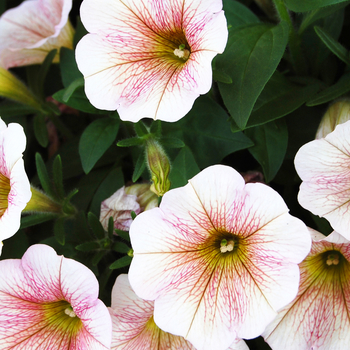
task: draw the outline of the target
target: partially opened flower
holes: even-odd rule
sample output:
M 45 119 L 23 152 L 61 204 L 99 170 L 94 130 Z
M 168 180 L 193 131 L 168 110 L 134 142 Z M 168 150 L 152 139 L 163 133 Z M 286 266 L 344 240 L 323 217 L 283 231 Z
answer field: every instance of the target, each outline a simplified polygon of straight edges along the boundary
M 150 189 L 150 184 L 136 184 L 126 187 L 124 186 L 117 191 L 110 197 L 105 200 L 101 203 L 100 220 L 102 225 L 107 232 L 108 230 L 108 222 L 110 217 L 113 217 L 114 223 L 114 228 L 121 230 L 128 231 L 132 222 L 131 212 L 134 211 L 137 215 L 141 212 L 158 206 L 158 198 Z
M 30 184 L 24 168 L 22 153 L 25 149 L 26 145 L 26 137 L 22 127 L 16 123 L 10 123 L 7 127 L 3 120 L 0 119 L 0 242 L 3 240 L 12 236 L 18 231 L 20 224 L 21 212 L 26 206 L 31 197 Z M 0 254 L 1 252 L 2 244 L 0 243 Z
M 124 274 L 118 276 L 114 285 L 112 292 L 112 305 L 109 309 L 112 319 L 113 326 L 112 345 L 111 349 L 116 350 L 143 350 L 147 349 L 170 350 L 196 350 L 193 346 L 181 336 L 177 336 L 163 331 L 156 325 L 153 318 L 154 302 L 141 299 L 135 293 L 132 289 L 129 283 L 128 276 Z M 227 350 L 248 350 L 248 348 L 243 340 L 238 340 Z
M 325 138 L 312 141 L 301 147 L 295 157 L 295 164 L 296 170 L 303 182 L 302 182 L 298 196 L 299 203 L 306 209 L 310 211 L 314 214 L 327 219 L 330 223 L 333 229 L 348 239 L 350 239 L 350 148 L 349 140 L 350 130 L 350 121 L 345 123 L 338 125 L 332 133 L 328 134 Z
M 93 273 L 86 267 L 80 263 L 57 255 L 51 247 L 44 245 L 34 245 L 29 248 L 21 259 L 12 259 L 0 261 L 0 349 L 5 350 L 15 349 L 56 350 L 75 350 L 79 349 L 100 350 L 110 349 L 112 328 L 110 315 L 107 308 L 98 298 L 98 282 Z
M 84 75 L 86 95 L 95 107 L 107 110 L 118 110 L 121 119 L 135 122 L 144 117 L 174 122 L 183 117 L 191 108 L 198 95 L 209 92 L 212 82 L 211 62 L 217 53 L 222 53 L 226 45 L 228 33 L 226 22 L 222 8 L 222 0 L 203 1 L 191 0 L 147 0 L 143 1 L 127 0 L 84 0 L 81 7 L 81 18 L 84 25 L 89 32 L 78 44 L 76 52 L 78 67 Z
M 300 220 L 288 214 L 288 208 L 278 193 L 266 185 L 258 183 L 245 184 L 241 175 L 232 168 L 218 165 L 207 168 L 190 180 L 185 187 L 171 190 L 165 194 L 159 207 L 139 214 L 131 225 L 130 236 L 134 254 L 129 273 L 130 284 L 139 297 L 154 301 L 154 321 L 164 331 L 183 336 L 199 350 L 206 349 L 226 350 L 236 338 L 253 338 L 261 334 L 276 315 L 278 310 L 290 302 L 296 296 L 299 282 L 299 270 L 298 265 L 310 250 L 311 240 L 306 227 Z
M 350 342 L 350 308 L 349 304 L 350 288 L 350 242 L 334 231 L 328 238 L 313 230 L 313 242 L 311 252 L 300 265 L 301 277 L 299 291 L 295 300 L 278 313 L 278 317 L 268 326 L 263 335 L 273 350 L 326 350 L 347 349 Z
M 68 19 L 68 15 L 72 6 L 72 0 L 28 0 L 21 3 L 18 7 L 7 10 L 0 18 L 0 65 L 6 68 L 41 63 L 49 52 L 54 49 L 58 49 L 63 46 L 71 49 L 73 45 L 73 29 Z M 58 62 L 59 58 L 58 52 L 53 62 Z

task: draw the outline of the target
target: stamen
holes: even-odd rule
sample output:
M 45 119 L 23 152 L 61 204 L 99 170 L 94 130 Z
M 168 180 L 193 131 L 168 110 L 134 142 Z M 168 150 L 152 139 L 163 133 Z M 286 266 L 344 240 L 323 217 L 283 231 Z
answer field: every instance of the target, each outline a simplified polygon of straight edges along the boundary
M 228 241 L 225 239 L 223 239 L 220 244 L 220 251 L 223 253 L 233 251 L 234 247 L 234 241 L 232 240 Z
M 70 308 L 69 307 L 64 310 L 64 311 L 67 316 L 68 314 L 68 316 L 73 318 L 77 316 L 76 315 L 74 311 Z
M 339 258 L 338 254 L 329 254 L 327 258 L 326 263 L 329 266 L 334 265 L 338 265 L 339 263 Z
M 179 48 L 174 50 L 174 55 L 185 60 L 187 60 L 190 55 L 190 51 L 186 49 L 184 44 L 180 44 L 182 45 L 179 45 Z

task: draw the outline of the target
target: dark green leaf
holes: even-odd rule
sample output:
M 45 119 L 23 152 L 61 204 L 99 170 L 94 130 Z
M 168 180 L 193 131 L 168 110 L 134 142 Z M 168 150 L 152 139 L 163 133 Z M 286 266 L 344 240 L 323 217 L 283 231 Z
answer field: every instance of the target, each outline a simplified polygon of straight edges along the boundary
M 185 147 L 185 144 L 181 139 L 173 137 L 165 137 L 161 138 L 161 143 L 163 147 L 174 148 L 180 148 Z
M 137 160 L 134 171 L 132 177 L 132 181 L 135 182 L 137 181 L 142 174 L 146 167 L 145 157 L 144 152 L 141 152 Z
M 99 239 L 104 239 L 105 237 L 105 232 L 99 220 L 96 215 L 91 212 L 89 212 L 88 215 L 88 222 L 95 236 Z
M 301 0 L 285 0 L 287 7 L 291 10 L 295 12 L 303 12 L 318 9 L 323 7 L 340 3 L 347 1 L 345 0 Z
M 245 132 L 249 138 L 253 140 L 255 144 L 254 146 L 248 149 L 255 159 L 259 162 L 263 169 L 265 180 L 268 184 L 274 177 L 282 164 L 287 148 L 288 140 L 288 130 L 284 119 L 279 119 L 254 128 L 247 129 Z
M 54 234 L 55 238 L 60 245 L 65 245 L 65 230 L 64 226 L 65 218 L 59 218 L 55 221 L 54 226 Z
M 136 218 L 137 214 L 136 215 L 135 211 L 131 211 L 131 214 L 130 212 L 132 220 L 134 220 Z
M 62 100 L 65 102 L 63 103 L 67 103 L 71 97 L 77 89 L 84 86 L 84 80 L 82 77 L 75 80 L 66 88 L 64 93 L 62 97 Z
M 201 172 L 190 149 L 186 145 L 179 153 L 172 164 L 170 175 L 171 188 L 175 188 L 183 186 L 187 184 L 189 179 L 190 179 L 198 173 Z
M 216 69 L 231 77 L 233 84 L 218 83 L 223 100 L 232 117 L 237 124 L 239 128 L 244 129 L 257 98 L 276 69 L 285 51 L 288 39 L 288 26 L 283 22 L 276 26 L 272 26 L 265 24 L 259 24 L 240 29 L 232 33 L 227 46 L 225 52 L 216 59 Z
M 127 241 L 130 242 L 130 240 L 129 233 L 127 231 L 117 230 L 119 229 L 115 230 L 116 234 Z
M 119 128 L 119 120 L 114 118 L 106 118 L 98 119 L 94 121 L 86 128 L 81 137 L 79 145 L 79 152 L 83 168 L 85 173 L 89 173 L 92 168 L 105 152 L 113 143 L 117 135 Z
M 36 162 L 37 173 L 42 187 L 45 193 L 50 197 L 55 198 L 55 196 L 50 179 L 44 162 L 40 154 L 38 153 L 37 152 L 35 156 Z
M 80 17 L 78 16 L 77 15 L 76 23 L 74 39 L 73 40 L 74 46 L 75 48 L 78 42 L 79 42 L 81 38 L 87 34 L 89 34 L 88 33 L 81 21 Z
M 140 137 L 141 137 L 148 134 L 149 133 L 147 129 L 142 121 L 140 121 L 136 123 L 135 122 L 134 126 L 136 134 Z
M 100 248 L 100 246 L 99 242 L 94 241 L 88 242 L 87 242 L 80 244 L 74 248 L 77 250 L 85 252 L 89 252 Z
M 309 101 L 305 104 L 308 106 L 314 106 L 326 103 L 333 100 L 350 91 L 350 73 L 347 73 L 339 79 L 339 81 L 335 84 L 324 90 L 319 93 Z
M 63 46 L 60 50 L 60 66 L 62 81 L 65 88 L 69 87 L 73 82 L 83 78 L 82 74 L 79 70 L 76 63 L 74 50 L 69 49 L 64 47 Z
M 108 235 L 110 239 L 112 239 L 114 234 L 114 220 L 112 216 L 111 216 L 108 221 Z
M 63 183 L 62 164 L 60 155 L 57 155 L 54 160 L 53 165 L 53 179 L 56 191 L 59 198 L 63 199 L 65 194 L 64 191 Z
M 122 147 L 129 147 L 141 145 L 145 142 L 144 141 L 142 138 L 137 137 L 133 137 L 131 138 L 130 138 L 118 141 L 117 146 Z
M 30 215 L 22 216 L 21 221 L 21 225 L 20 227 L 21 229 L 32 226 L 42 223 L 52 220 L 56 218 L 58 214 L 48 213 L 41 213 L 37 214 L 34 214 Z
M 112 248 L 112 250 L 113 250 L 117 252 L 127 254 L 130 250 L 131 248 L 126 244 L 122 242 L 115 242 Z
M 112 269 L 118 269 L 124 267 L 129 266 L 132 260 L 133 259 L 129 256 L 125 256 L 117 260 L 113 263 L 111 264 L 109 268 Z
M 52 63 L 52 62 L 55 57 L 57 53 L 57 49 L 53 49 L 48 53 L 40 67 L 37 78 L 39 91 L 39 96 L 43 96 L 44 87 L 44 83 L 50 67 Z
M 48 143 L 48 134 L 46 125 L 45 116 L 41 114 L 37 114 L 36 116 L 35 114 L 33 121 L 34 133 L 37 140 L 39 144 L 43 147 L 47 147 Z
M 124 177 L 122 172 L 120 168 L 116 168 L 111 170 L 98 188 L 93 198 L 90 209 L 93 213 L 99 214 L 102 201 L 108 198 L 124 185 Z
M 332 37 L 327 31 L 317 26 L 314 27 L 314 28 L 316 32 L 319 37 L 328 48 L 331 52 L 332 52 L 340 59 L 348 65 L 350 64 L 349 55 L 349 53 L 347 49 L 335 40 Z
M 106 253 L 106 252 L 102 250 L 102 251 L 97 252 L 93 257 L 92 260 L 92 265 L 95 266 L 99 263 Z
M 161 121 L 160 120 L 156 120 L 152 122 L 150 129 L 150 133 L 154 134 L 157 138 L 161 137 L 161 133 L 162 129 Z
M 224 10 L 228 28 L 231 29 L 247 25 L 253 23 L 258 23 L 260 22 L 257 16 L 252 12 L 245 6 L 237 1 L 227 0 L 223 0 L 223 10 Z
M 0 114 L 2 118 L 8 117 L 12 117 L 22 115 L 32 114 L 37 113 L 37 109 L 35 109 L 29 106 L 21 104 L 18 103 L 13 101 L 6 100 L 0 103 Z
M 220 82 L 226 84 L 232 84 L 232 79 L 229 75 L 224 73 L 223 71 L 213 70 L 213 80 L 217 82 Z

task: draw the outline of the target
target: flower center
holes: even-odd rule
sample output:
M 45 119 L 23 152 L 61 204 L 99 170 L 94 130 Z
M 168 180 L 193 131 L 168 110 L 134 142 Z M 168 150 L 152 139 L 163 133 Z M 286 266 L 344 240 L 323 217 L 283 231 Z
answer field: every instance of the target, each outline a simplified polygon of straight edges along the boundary
M 184 47 L 187 46 L 184 44 L 180 44 L 178 49 L 177 47 L 174 51 L 174 55 L 184 60 L 186 60 L 188 59 L 190 55 L 190 51 Z
M 2 216 L 7 209 L 8 207 L 8 196 L 10 192 L 11 188 L 10 183 L 10 179 L 1 173 L 0 174 L 0 217 Z
M 334 265 L 338 265 L 339 263 L 339 255 L 335 253 L 332 253 L 327 256 L 326 264 L 329 266 Z
M 222 239 L 220 245 L 220 249 L 221 253 L 224 253 L 233 251 L 235 244 L 233 240 L 231 240 L 227 241 L 226 239 Z

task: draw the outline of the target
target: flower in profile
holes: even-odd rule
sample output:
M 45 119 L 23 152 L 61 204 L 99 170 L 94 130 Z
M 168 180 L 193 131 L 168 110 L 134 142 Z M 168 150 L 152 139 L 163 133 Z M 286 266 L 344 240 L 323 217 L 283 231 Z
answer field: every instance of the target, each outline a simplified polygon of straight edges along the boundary
M 109 309 L 111 315 L 113 328 L 112 335 L 112 350 L 142 350 L 146 349 L 173 350 L 196 350 L 193 346 L 181 336 L 177 336 L 163 331 L 156 325 L 153 318 L 154 306 L 154 302 L 141 299 L 135 293 L 132 289 L 126 274 L 118 275 L 112 291 L 112 305 Z M 228 350 L 248 350 L 247 346 L 243 340 L 238 339 Z
M 330 236 L 326 237 L 316 231 L 310 229 L 313 239 L 311 252 L 300 265 L 301 277 L 298 295 L 292 302 L 280 311 L 276 319 L 268 326 L 262 335 L 273 350 L 313 350 L 347 349 L 350 340 L 350 320 L 349 316 L 350 310 L 349 304 L 350 286 L 350 242 L 334 231 Z
M 324 138 L 325 137 L 334 130 L 337 125 L 344 123 L 350 119 L 350 99 L 341 99 L 331 104 L 324 115 L 317 130 L 316 135 L 316 139 Z
M 350 129 L 350 121 L 337 125 L 334 131 L 322 139 L 314 140 L 302 146 L 297 153 L 295 159 L 295 168 L 302 182 L 298 196 L 298 200 L 301 206 L 310 211 L 314 214 L 327 219 L 330 223 L 333 229 L 348 239 L 350 239 L 350 149 L 349 141 Z
M 243 177 L 231 167 L 216 165 L 204 170 L 189 181 L 186 186 L 168 191 L 163 197 L 159 208 L 155 208 L 138 215 L 130 227 L 130 237 L 134 254 L 129 273 L 130 284 L 138 296 L 147 300 L 154 300 L 154 321 L 164 331 L 183 336 L 199 350 L 220 349 L 225 350 L 238 338 L 253 338 L 261 334 L 276 315 L 277 311 L 296 297 L 299 281 L 299 264 L 310 251 L 311 240 L 306 227 L 300 220 L 289 215 L 287 207 L 280 195 L 268 186 L 260 183 L 245 183 Z
M 114 228 L 119 230 L 128 231 L 132 222 L 131 212 L 134 211 L 136 215 L 143 211 L 151 209 L 158 206 L 158 198 L 150 189 L 150 184 L 135 184 L 127 187 L 124 186 L 117 191 L 110 197 L 101 203 L 100 221 L 105 230 L 108 231 L 108 222 L 110 217 L 113 217 L 114 223 Z
M 85 92 L 91 103 L 98 108 L 108 110 L 117 110 L 122 120 L 135 122 L 144 117 L 174 122 L 183 117 L 191 108 L 196 98 L 200 95 L 208 92 L 212 83 L 211 61 L 218 53 L 222 53 L 226 45 L 228 34 L 226 21 L 222 8 L 222 0 L 202 1 L 190 0 L 186 1 L 174 0 L 147 0 L 143 1 L 127 0 L 83 0 L 81 8 L 81 18 L 84 25 L 89 32 L 78 44 L 76 54 L 78 66 L 85 78 Z
M 6 68 L 41 63 L 49 52 L 54 49 L 58 49 L 63 46 L 69 48 L 73 48 L 73 38 L 74 30 L 68 19 L 68 15 L 72 6 L 72 0 L 27 0 L 17 7 L 7 10 L 0 18 L 0 65 Z M 54 62 L 59 62 L 59 53 L 55 57 Z
M 110 349 L 112 329 L 111 320 L 107 307 L 98 298 L 98 282 L 93 273 L 86 267 L 80 263 L 57 255 L 51 247 L 39 244 L 30 247 L 21 259 L 10 259 L 0 261 L 0 348 L 4 350 L 17 349 L 56 350 L 71 350 L 82 349 L 105 350 Z
M 21 212 L 26 206 L 31 197 L 30 184 L 24 168 L 24 164 L 22 154 L 26 146 L 26 137 L 22 127 L 16 123 L 10 123 L 7 127 L 4 121 L 0 119 L 0 242 L 12 236 L 18 231 L 20 224 Z M 1 253 L 2 244 L 0 244 L 0 251 Z

